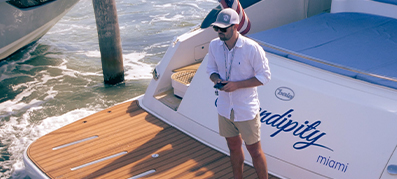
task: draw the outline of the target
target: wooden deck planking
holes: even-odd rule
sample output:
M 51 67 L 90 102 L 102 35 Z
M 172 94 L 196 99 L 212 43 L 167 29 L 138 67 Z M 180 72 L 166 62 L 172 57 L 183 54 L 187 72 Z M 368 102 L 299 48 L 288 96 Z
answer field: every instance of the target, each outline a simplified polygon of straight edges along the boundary
M 63 161 L 64 162 L 72 160 L 79 155 L 81 155 L 74 150 L 89 150 L 93 146 L 97 147 L 96 153 L 92 155 L 98 155 L 98 153 L 107 153 L 107 151 L 113 150 L 118 147 L 125 146 L 125 143 L 132 142 L 125 138 L 129 138 L 125 133 L 119 132 L 110 132 L 107 130 L 102 130 L 102 128 L 99 128 L 97 133 L 91 134 L 87 136 L 98 135 L 102 140 L 93 139 L 93 140 L 77 144 L 73 146 L 61 149 L 55 151 L 51 151 L 53 146 L 47 147 L 45 151 L 50 152 L 42 156 L 37 158 L 42 160 L 43 165 L 56 166 L 52 164 L 54 164 L 59 157 L 66 155 L 71 158 Z M 131 134 L 139 135 L 137 137 L 147 136 L 153 135 L 153 131 L 147 130 L 143 130 L 145 129 L 149 129 L 148 126 L 143 126 L 143 129 L 142 129 L 139 129 Z M 126 130 L 127 127 L 121 128 L 121 130 Z M 120 131 L 119 129 L 114 131 Z M 115 140 L 118 143 L 114 143 Z M 82 138 L 79 137 L 78 140 Z M 91 158 L 86 158 L 89 160 Z M 155 130 L 159 131 L 160 129 Z M 118 126 L 113 126 L 116 127 Z M 84 162 L 86 161 L 81 161 Z
M 156 172 L 145 177 L 146 178 L 230 178 L 232 174 L 229 157 L 204 145 L 146 112 L 138 106 L 137 101 L 131 101 L 107 109 L 77 121 L 42 137 L 30 145 L 28 151 L 28 155 L 37 166 L 51 178 L 128 178 L 150 170 L 155 169 Z M 70 169 L 121 152 L 127 152 L 126 154 L 79 169 L 75 170 Z M 56 150 L 52 148 L 93 136 L 99 136 L 97 138 L 77 144 Z M 249 178 L 256 178 L 255 170 L 246 164 L 244 174 Z M 151 154 L 158 154 L 158 158 L 153 158 Z
M 45 140 L 51 140 L 53 146 L 59 146 L 73 141 L 77 138 L 83 139 L 84 138 L 99 134 L 96 132 L 106 129 L 112 129 L 112 124 L 120 126 L 127 126 L 125 125 L 120 125 L 116 123 L 119 122 L 124 123 L 128 122 L 135 123 L 139 123 L 139 121 L 129 120 L 123 121 L 115 119 L 109 120 L 107 117 L 106 113 L 100 112 L 101 114 L 96 115 L 96 120 L 90 120 L 83 124 L 82 122 L 87 120 L 81 120 L 71 124 L 66 127 L 68 128 L 62 128 L 47 135 Z M 40 147 L 45 150 L 47 146 L 45 142 L 44 142 L 42 147 L 39 144 L 35 146 Z M 134 116 L 140 117 L 137 112 Z M 117 112 L 116 115 L 112 115 L 112 117 L 117 117 Z M 43 140 L 41 137 L 38 141 Z M 95 128 L 95 130 L 91 129 Z M 143 115 L 145 114 L 140 114 Z

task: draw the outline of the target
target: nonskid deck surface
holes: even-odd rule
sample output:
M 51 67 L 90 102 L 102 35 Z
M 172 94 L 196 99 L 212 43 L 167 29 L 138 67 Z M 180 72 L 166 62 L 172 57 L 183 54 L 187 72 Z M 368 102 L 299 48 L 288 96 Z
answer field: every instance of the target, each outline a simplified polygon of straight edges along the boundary
M 51 178 L 131 178 L 140 174 L 148 174 L 144 178 L 231 178 L 232 174 L 229 157 L 199 142 L 167 124 L 140 108 L 137 101 L 130 101 L 107 109 L 82 119 L 46 135 L 31 144 L 27 152 L 30 159 Z M 244 178 L 256 178 L 255 168 L 245 165 Z

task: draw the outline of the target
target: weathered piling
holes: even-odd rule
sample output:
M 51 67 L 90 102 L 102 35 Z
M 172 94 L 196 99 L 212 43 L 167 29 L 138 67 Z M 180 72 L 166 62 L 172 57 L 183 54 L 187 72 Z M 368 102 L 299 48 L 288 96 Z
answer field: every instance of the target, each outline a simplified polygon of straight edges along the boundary
M 118 20 L 115 0 L 93 0 L 93 4 L 95 15 L 97 27 L 98 34 L 99 44 L 101 55 L 102 67 L 104 78 L 104 84 L 116 84 L 124 81 L 124 72 L 122 51 Z

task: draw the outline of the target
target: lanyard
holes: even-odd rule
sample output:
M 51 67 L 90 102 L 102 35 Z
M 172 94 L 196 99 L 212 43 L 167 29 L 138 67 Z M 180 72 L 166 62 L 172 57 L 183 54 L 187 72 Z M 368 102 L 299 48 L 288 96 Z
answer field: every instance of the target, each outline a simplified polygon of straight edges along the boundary
M 227 66 L 228 57 L 227 59 L 228 55 L 228 47 L 227 49 L 225 42 L 223 46 L 224 50 L 225 66 L 225 73 L 226 81 L 228 81 L 230 77 L 232 65 L 234 58 L 234 56 L 236 49 L 233 48 L 232 51 L 232 57 L 229 64 L 229 68 L 227 67 L 228 65 Z M 218 96 L 218 89 L 215 89 L 215 95 Z
M 232 55 L 229 65 L 229 69 L 227 64 L 228 60 L 228 50 L 229 52 L 228 47 L 227 49 L 225 42 L 223 46 L 224 50 L 225 66 L 225 74 L 226 80 L 227 82 L 230 78 L 232 65 L 234 59 L 234 55 L 236 50 L 235 48 L 232 48 Z

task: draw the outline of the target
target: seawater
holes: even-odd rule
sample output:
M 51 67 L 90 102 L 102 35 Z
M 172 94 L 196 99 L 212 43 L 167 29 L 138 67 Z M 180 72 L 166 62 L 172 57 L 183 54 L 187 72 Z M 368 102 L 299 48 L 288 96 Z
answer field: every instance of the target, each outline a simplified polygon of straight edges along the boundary
M 23 159 L 23 152 L 31 142 L 52 131 L 84 117 L 144 93 L 152 77 L 151 72 L 155 66 L 159 62 L 174 38 L 198 26 L 211 9 L 218 5 L 218 0 L 116 0 L 124 60 L 125 76 L 125 83 L 113 86 L 104 86 L 95 19 L 91 0 L 80 0 L 52 29 L 37 42 L 18 52 L 0 63 L 0 178 L 28 178 L 24 168 Z

